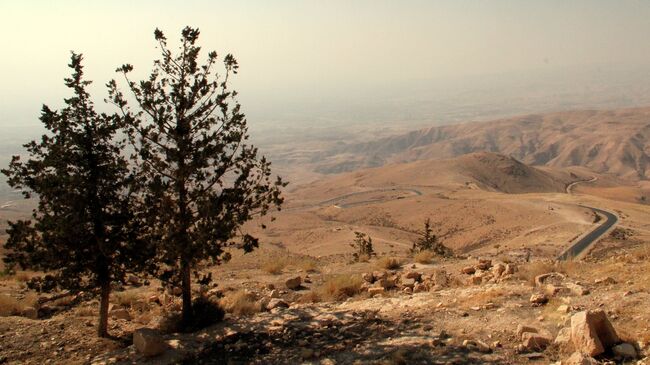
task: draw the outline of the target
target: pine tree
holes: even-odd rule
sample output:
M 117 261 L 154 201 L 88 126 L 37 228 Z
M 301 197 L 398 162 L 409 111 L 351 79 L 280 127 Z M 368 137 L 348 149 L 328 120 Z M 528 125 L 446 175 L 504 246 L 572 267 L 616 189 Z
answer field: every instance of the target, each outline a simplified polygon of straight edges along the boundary
M 132 214 L 132 179 L 127 161 L 121 154 L 126 141 L 120 141 L 115 137 L 120 128 L 119 120 L 114 116 L 96 113 L 86 88 L 91 82 L 83 79 L 82 55 L 73 53 L 69 66 L 73 71 L 71 78 L 65 78 L 65 85 L 73 91 L 73 96 L 64 100 L 66 106 L 57 112 L 44 105 L 40 119 L 48 132 L 39 140 L 24 145 L 30 157 L 24 163 L 19 156 L 14 156 L 8 169 L 2 170 L 13 188 L 22 189 L 25 199 L 35 195 L 39 203 L 32 213 L 32 220 L 9 222 L 9 237 L 4 247 L 8 252 L 4 260 L 11 267 L 19 266 L 48 273 L 44 285 L 74 290 L 100 290 L 100 309 L 98 336 L 108 337 L 107 325 L 109 298 L 112 281 L 124 281 L 126 272 L 134 272 L 144 269 L 150 251 L 138 238 L 138 222 Z
M 370 259 L 372 256 L 376 256 L 373 246 L 372 239 L 369 235 L 361 232 L 355 232 L 355 238 L 350 246 L 354 248 L 356 252 L 352 254 L 355 261 L 362 261 L 366 259 Z
M 413 244 L 411 251 L 414 253 L 425 251 L 430 251 L 438 255 L 443 256 L 449 256 L 452 254 L 451 250 L 440 242 L 437 236 L 433 234 L 433 230 L 431 227 L 431 223 L 429 218 L 427 218 L 424 223 L 424 228 L 419 237 Z
M 196 45 L 200 30 L 187 27 L 182 32 L 181 42 L 177 55 L 172 53 L 162 32 L 157 29 L 154 33 L 162 54 L 161 59 L 155 61 L 150 78 L 136 83 L 128 78 L 134 67 L 126 63 L 116 71 L 123 74 L 135 101 L 133 109 L 115 81 L 108 84 L 112 102 L 122 111 L 122 120 L 128 125 L 136 155 L 135 162 L 144 185 L 144 209 L 149 229 L 147 239 L 155 243 L 162 263 L 167 269 L 158 276 L 165 281 L 181 283 L 183 304 L 183 322 L 188 326 L 192 319 L 191 274 L 197 265 L 205 261 L 218 264 L 229 258 L 228 248 L 235 245 L 248 253 L 258 246 L 258 239 L 240 231 L 240 227 L 256 215 L 266 215 L 273 206 L 279 209 L 283 201 L 280 188 L 287 185 L 279 178 L 271 178 L 270 162 L 264 157 L 259 158 L 257 148 L 247 142 L 249 137 L 246 119 L 236 98 L 237 93 L 228 89 L 228 79 L 239 70 L 237 62 L 230 53 L 223 58 L 225 70 L 223 75 L 213 73 L 219 58 L 216 52 L 210 52 L 204 65 L 199 66 L 200 47 Z

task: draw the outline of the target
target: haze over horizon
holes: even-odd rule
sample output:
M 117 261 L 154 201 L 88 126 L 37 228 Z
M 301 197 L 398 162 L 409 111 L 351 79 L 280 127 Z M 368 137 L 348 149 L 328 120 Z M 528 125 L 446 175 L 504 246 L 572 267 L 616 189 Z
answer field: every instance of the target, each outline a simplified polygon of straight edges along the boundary
M 5 2 L 0 5 L 0 29 L 5 35 L 0 42 L 0 47 L 7 56 L 0 60 L 0 124 L 9 133 L 36 125 L 41 103 L 58 107 L 67 93 L 62 81 L 68 74 L 69 50 L 84 53 L 87 78 L 95 81 L 91 90 L 99 108 L 106 108 L 101 100 L 106 96 L 105 83 L 116 76 L 114 69 L 125 62 L 135 65 L 137 75 L 144 78 L 158 54 L 152 33 L 156 26 L 164 31 L 170 42 L 176 42 L 184 25 L 200 27 L 202 49 L 234 54 L 242 66 L 234 83 L 252 126 L 278 122 L 295 123 L 406 120 L 447 122 L 533 111 L 546 111 L 573 108 L 639 106 L 650 102 L 650 45 L 645 36 L 650 33 L 650 3 L 641 1 L 546 1 L 537 3 L 498 0 L 492 1 L 395 2 L 385 1 L 239 1 L 191 1 L 181 4 L 170 1 L 152 1 L 95 3 L 66 0 L 54 2 L 39 1 Z

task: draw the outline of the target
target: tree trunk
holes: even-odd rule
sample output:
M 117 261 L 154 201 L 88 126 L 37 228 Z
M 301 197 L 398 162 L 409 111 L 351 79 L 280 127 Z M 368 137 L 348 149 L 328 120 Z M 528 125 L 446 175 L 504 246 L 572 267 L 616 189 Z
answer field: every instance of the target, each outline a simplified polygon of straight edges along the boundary
M 182 313 L 183 327 L 187 327 L 191 323 L 193 315 L 192 311 L 191 294 L 191 275 L 190 266 L 187 260 L 183 260 L 181 265 L 182 285 Z
M 108 330 L 108 312 L 110 291 L 111 289 L 109 276 L 101 275 L 105 277 L 100 278 L 100 288 L 101 292 L 100 297 L 99 324 L 98 322 L 98 337 L 109 337 Z

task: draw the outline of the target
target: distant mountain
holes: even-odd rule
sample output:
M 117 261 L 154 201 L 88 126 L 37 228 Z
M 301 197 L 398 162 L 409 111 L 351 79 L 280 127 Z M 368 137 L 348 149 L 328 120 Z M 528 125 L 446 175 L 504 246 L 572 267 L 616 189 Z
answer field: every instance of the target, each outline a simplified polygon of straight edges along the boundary
M 650 175 L 648 168 L 650 152 L 650 107 L 607 111 L 580 111 L 530 115 L 487 122 L 478 122 L 434 127 L 360 144 L 338 146 L 313 158 L 317 171 L 324 173 L 336 173 L 366 167 L 375 167 L 389 163 L 415 161 L 425 159 L 448 158 L 470 153 L 486 151 L 511 156 L 526 164 L 556 167 L 583 166 L 600 173 L 612 174 L 625 179 L 647 179 Z

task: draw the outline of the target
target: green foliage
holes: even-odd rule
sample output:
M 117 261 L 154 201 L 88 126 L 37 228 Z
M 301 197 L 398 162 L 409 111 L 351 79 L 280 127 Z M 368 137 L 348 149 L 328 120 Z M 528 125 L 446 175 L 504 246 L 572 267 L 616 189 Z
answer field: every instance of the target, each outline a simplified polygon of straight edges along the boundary
M 360 232 L 355 232 L 355 240 L 349 245 L 355 249 L 353 256 L 355 261 L 360 261 L 364 259 L 368 259 L 377 254 L 374 251 L 372 242 L 372 238 L 364 233 Z
M 411 251 L 413 253 L 417 253 L 425 251 L 429 251 L 437 255 L 443 256 L 447 256 L 451 255 L 451 250 L 445 246 L 440 242 L 435 234 L 433 234 L 433 229 L 431 228 L 431 224 L 430 219 L 427 218 L 424 223 L 424 229 L 421 233 L 419 238 L 414 242 Z
M 256 238 L 240 231 L 240 227 L 256 215 L 266 215 L 272 207 L 280 208 L 283 201 L 280 189 L 287 185 L 279 177 L 272 179 L 270 162 L 258 155 L 258 150 L 248 142 L 247 121 L 236 98 L 237 93 L 228 88 L 229 78 L 236 74 L 239 66 L 232 55 L 223 56 L 224 74 L 214 74 L 219 59 L 216 52 L 209 52 L 205 64 L 199 65 L 200 47 L 196 45 L 199 35 L 199 30 L 187 27 L 182 31 L 181 44 L 176 55 L 172 52 L 162 31 L 157 29 L 154 34 L 161 51 L 161 58 L 155 61 L 151 76 L 137 83 L 128 79 L 133 66 L 127 64 L 117 69 L 124 77 L 136 103 L 130 103 L 119 89 L 115 80 L 108 83 L 110 99 L 121 111 L 120 121 L 125 125 L 135 152 L 134 163 L 137 168 L 138 181 L 143 190 L 142 216 L 147 226 L 146 238 L 156 245 L 159 258 L 165 269 L 157 274 L 164 281 L 180 283 L 183 289 L 183 311 L 185 320 L 189 322 L 191 315 L 190 271 L 199 263 L 205 261 L 218 264 L 229 258 L 228 247 L 236 247 L 248 252 L 259 246 Z
M 5 261 L 9 268 L 18 265 L 24 269 L 51 272 L 46 278 L 37 278 L 30 284 L 44 290 L 59 287 L 74 290 L 87 290 L 102 287 L 106 296 L 112 281 L 123 281 L 126 271 L 142 271 L 152 251 L 146 248 L 139 239 L 139 221 L 135 218 L 132 203 L 135 199 L 132 183 L 133 179 L 126 158 L 121 154 L 126 142 L 115 138 L 123 124 L 114 116 L 96 113 L 86 88 L 91 82 L 83 79 L 82 55 L 72 53 L 70 66 L 74 74 L 64 82 L 74 95 L 64 100 L 66 106 L 57 112 L 44 105 L 40 119 L 48 132 L 38 141 L 32 141 L 24 145 L 29 155 L 26 161 L 14 155 L 8 169 L 1 170 L 8 178 L 8 184 L 14 188 L 23 190 L 24 197 L 29 198 L 34 194 L 38 200 L 38 206 L 33 212 L 31 221 L 20 220 L 9 224 Z

